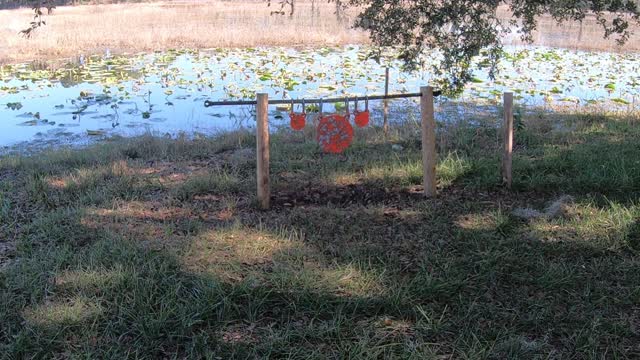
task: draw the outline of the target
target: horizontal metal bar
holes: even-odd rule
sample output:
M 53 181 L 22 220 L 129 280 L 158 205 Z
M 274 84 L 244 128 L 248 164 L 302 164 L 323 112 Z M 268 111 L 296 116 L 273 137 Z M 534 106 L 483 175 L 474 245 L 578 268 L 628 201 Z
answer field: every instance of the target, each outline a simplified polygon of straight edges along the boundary
M 304 103 L 308 104 L 321 103 L 336 103 L 348 101 L 382 100 L 387 99 L 409 98 L 416 97 L 421 97 L 421 93 L 408 93 L 404 94 L 378 95 L 334 98 L 294 99 L 269 100 L 269 105 L 288 104 L 299 104 Z M 205 107 L 235 105 L 255 105 L 257 101 L 253 100 L 223 101 L 212 101 L 206 100 L 204 104 Z M 442 91 L 434 91 L 434 96 L 439 96 Z

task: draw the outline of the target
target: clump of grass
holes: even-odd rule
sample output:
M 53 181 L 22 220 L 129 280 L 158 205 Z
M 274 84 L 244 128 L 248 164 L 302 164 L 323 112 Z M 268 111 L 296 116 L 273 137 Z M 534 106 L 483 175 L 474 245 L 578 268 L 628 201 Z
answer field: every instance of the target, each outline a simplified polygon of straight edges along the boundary
M 76 298 L 62 303 L 56 303 L 48 304 L 32 309 L 28 309 L 24 314 L 25 319 L 31 326 L 45 328 L 58 328 L 61 326 L 79 326 L 81 323 L 93 320 L 101 314 L 103 310 L 99 306 L 88 299 L 84 298 Z
M 210 158 L 216 154 L 232 150 L 255 147 L 255 135 L 246 130 L 239 130 L 222 133 L 212 138 L 202 137 L 191 139 L 184 134 L 176 139 L 168 139 L 156 137 L 149 135 L 145 136 L 129 141 L 127 146 L 118 145 L 122 155 L 130 159 L 144 159 L 148 160 L 157 159 L 169 159 L 173 160 L 192 159 L 206 159 Z
M 49 188 L 44 176 L 39 173 L 32 173 L 30 177 L 28 178 L 26 188 L 27 193 L 31 201 L 45 208 L 53 208 L 55 205 L 54 201 L 52 200 L 49 192 Z
M 220 171 L 192 177 L 175 189 L 174 193 L 174 197 L 181 201 L 185 201 L 192 200 L 195 196 L 209 194 L 213 194 L 222 195 L 230 193 L 237 193 L 243 189 L 243 184 L 239 178 L 229 172 L 222 170 Z
M 591 251 L 618 251 L 637 250 L 636 236 L 637 232 L 637 221 L 640 216 L 639 208 L 634 201 L 626 203 L 605 199 L 599 199 L 588 196 L 581 201 L 569 205 L 561 215 L 553 218 L 539 218 L 529 224 L 530 236 L 546 243 L 564 242 L 587 248 Z
M 472 162 L 467 158 L 455 152 L 451 153 L 449 153 L 438 162 L 436 170 L 437 176 L 440 186 L 445 187 L 452 185 L 456 181 L 462 178 L 472 170 Z
M 10 212 L 10 205 L 11 207 L 10 200 L 2 193 L 0 193 L 0 221 L 4 222 L 8 221 L 8 219 Z
M 414 149 L 407 151 L 404 150 L 399 152 L 388 151 L 381 157 L 384 159 L 376 159 L 376 155 L 370 155 L 372 149 L 367 149 L 361 153 L 356 161 L 362 161 L 364 164 L 352 164 L 357 168 L 363 167 L 362 175 L 367 181 L 378 180 L 387 186 L 402 186 L 422 184 L 423 179 L 422 160 Z M 458 154 L 457 152 L 450 152 L 440 158 L 437 164 L 436 172 L 439 185 L 443 187 L 447 187 L 451 185 L 456 181 L 462 178 L 472 170 L 472 162 L 467 158 Z M 353 172 L 346 169 L 345 173 L 339 175 L 341 178 L 346 179 L 346 174 L 353 174 Z
M 635 151 L 631 143 L 618 141 L 612 138 L 617 131 L 612 129 L 597 135 L 586 133 L 587 138 L 578 143 L 545 145 L 539 150 L 529 156 L 525 153 L 514 161 L 514 171 L 515 181 L 519 187 L 525 186 L 533 188 L 541 188 L 550 187 L 567 189 L 579 189 L 583 191 L 596 191 L 610 193 L 635 192 L 640 191 L 638 185 L 640 178 L 640 168 L 637 161 L 628 156 Z
M 39 214 L 33 220 L 25 232 L 27 238 L 21 243 L 29 247 L 51 246 L 68 244 L 74 246 L 82 246 L 99 239 L 101 232 L 82 223 L 84 213 L 81 209 L 67 208 L 60 209 Z

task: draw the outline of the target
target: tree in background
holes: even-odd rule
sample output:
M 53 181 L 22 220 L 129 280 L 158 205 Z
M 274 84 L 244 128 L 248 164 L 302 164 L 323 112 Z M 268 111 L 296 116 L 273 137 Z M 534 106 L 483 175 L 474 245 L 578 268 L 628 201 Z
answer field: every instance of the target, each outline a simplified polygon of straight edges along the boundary
M 442 61 L 435 68 L 436 74 L 442 79 L 440 85 L 445 91 L 458 92 L 472 77 L 471 70 L 472 59 L 482 51 L 487 51 L 490 75 L 494 76 L 497 63 L 503 53 L 501 40 L 505 34 L 517 31 L 524 41 L 530 42 L 540 16 L 549 15 L 559 23 L 566 21 L 582 21 L 587 16 L 595 16 L 602 29 L 604 38 L 612 38 L 620 44 L 624 44 L 632 34 L 630 24 L 640 24 L 640 13 L 637 0 L 327 0 L 335 3 L 338 16 L 347 6 L 359 10 L 354 26 L 368 31 L 373 44 L 381 47 L 392 46 L 400 48 L 400 57 L 409 69 L 417 67 L 421 53 L 426 49 L 436 49 L 442 54 Z M 28 0 L 34 11 L 34 18 L 29 27 L 22 33 L 29 37 L 34 30 L 45 24 L 43 16 L 54 8 L 54 0 Z M 296 0 L 277 0 L 281 7 L 272 13 L 293 15 Z M 508 19 L 500 18 L 497 11 L 500 6 L 507 8 L 511 15 Z M 270 6 L 273 0 L 266 0 Z
M 588 15 L 595 16 L 602 28 L 604 38 L 613 38 L 620 44 L 624 44 L 632 34 L 630 24 L 640 24 L 638 4 L 635 0 L 458 0 L 349 0 L 349 5 L 363 7 L 357 18 L 356 26 L 368 30 L 373 43 L 380 46 L 399 46 L 401 50 L 401 57 L 409 67 L 415 66 L 420 53 L 426 48 L 436 48 L 443 54 L 443 60 L 436 70 L 438 74 L 444 77 L 443 86 L 452 91 L 459 91 L 471 78 L 471 59 L 482 50 L 486 50 L 490 64 L 490 76 L 494 76 L 497 63 L 503 53 L 501 40 L 504 35 L 518 30 L 523 40 L 530 43 L 533 39 L 532 35 L 537 26 L 538 16 L 549 15 L 559 23 L 566 21 L 582 21 Z M 512 16 L 508 19 L 498 18 L 498 9 L 501 5 L 507 7 Z

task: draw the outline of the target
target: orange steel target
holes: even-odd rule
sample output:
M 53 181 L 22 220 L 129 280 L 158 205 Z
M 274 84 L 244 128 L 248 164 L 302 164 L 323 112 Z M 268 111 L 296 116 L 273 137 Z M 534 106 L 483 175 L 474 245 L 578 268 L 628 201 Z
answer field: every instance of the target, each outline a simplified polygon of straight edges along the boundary
M 290 125 L 292 129 L 298 131 L 304 129 L 306 122 L 306 114 L 304 113 L 295 113 L 291 112 L 290 115 Z
M 368 125 L 370 116 L 368 109 L 364 111 L 359 111 L 355 113 L 354 120 L 355 124 L 359 127 L 364 127 Z
M 346 117 L 336 114 L 321 116 L 317 129 L 317 140 L 323 151 L 329 153 L 341 153 L 351 145 L 353 138 L 353 129 Z

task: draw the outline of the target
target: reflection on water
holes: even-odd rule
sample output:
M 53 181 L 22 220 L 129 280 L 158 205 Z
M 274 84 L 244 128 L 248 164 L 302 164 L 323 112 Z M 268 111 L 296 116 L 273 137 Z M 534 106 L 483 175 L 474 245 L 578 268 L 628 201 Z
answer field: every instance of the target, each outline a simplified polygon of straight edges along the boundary
M 204 100 L 239 99 L 252 99 L 256 92 L 268 92 L 271 98 L 281 99 L 349 95 L 379 94 L 383 92 L 385 66 L 391 66 L 390 93 L 415 92 L 431 79 L 430 66 L 437 56 L 425 53 L 425 67 L 421 71 L 410 73 L 402 72 L 390 49 L 380 64 L 366 58 L 368 48 L 351 46 L 343 48 L 327 48 L 298 50 L 282 48 L 238 49 L 218 49 L 210 51 L 175 51 L 126 57 L 105 56 L 86 59 L 79 65 L 71 65 L 55 71 L 34 68 L 27 65 L 5 66 L 0 69 L 0 145 L 9 145 L 24 141 L 68 138 L 74 141 L 102 135 L 134 135 L 146 132 L 175 135 L 182 132 L 208 134 L 221 130 L 253 126 L 253 109 L 249 106 L 204 108 Z M 501 64 L 499 78 L 494 81 L 488 80 L 482 59 L 478 59 L 476 77 L 461 97 L 464 101 L 492 105 L 498 102 L 503 91 L 514 91 L 519 104 L 538 105 L 556 102 L 576 105 L 602 104 L 608 108 L 625 110 L 636 108 L 640 82 L 639 67 L 640 54 L 623 54 L 596 52 L 581 52 L 534 47 L 510 47 Z M 440 99 L 440 120 L 464 113 L 456 100 Z M 271 107 L 272 122 L 276 125 L 286 123 L 287 115 Z M 395 102 L 396 112 L 414 103 L 406 101 Z M 325 104 L 325 111 L 333 110 Z

